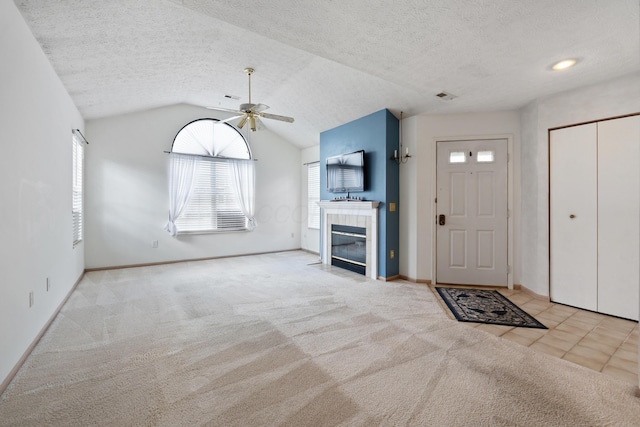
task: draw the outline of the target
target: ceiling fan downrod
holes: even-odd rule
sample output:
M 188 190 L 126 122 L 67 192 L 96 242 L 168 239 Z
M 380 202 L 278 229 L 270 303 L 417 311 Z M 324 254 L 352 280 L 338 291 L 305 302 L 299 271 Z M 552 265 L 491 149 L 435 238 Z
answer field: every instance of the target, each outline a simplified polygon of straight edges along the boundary
M 248 102 L 251 106 L 251 76 L 254 71 L 256 70 L 252 69 L 254 68 L 248 67 L 244 69 L 244 71 L 248 76 Z

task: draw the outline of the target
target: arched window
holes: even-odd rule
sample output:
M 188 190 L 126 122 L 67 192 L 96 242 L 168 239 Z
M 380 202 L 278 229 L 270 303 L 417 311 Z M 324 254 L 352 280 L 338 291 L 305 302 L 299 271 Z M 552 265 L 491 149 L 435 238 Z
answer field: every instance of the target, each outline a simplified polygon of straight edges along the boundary
M 220 123 L 217 119 L 203 118 L 191 122 L 187 124 L 177 133 L 170 152 L 212 157 L 219 157 L 239 159 L 251 159 L 251 154 L 250 149 L 243 135 L 234 127 L 226 123 Z
M 250 230 L 255 227 L 254 208 L 255 169 L 250 149 L 243 135 L 234 127 L 226 123 L 222 123 L 215 119 L 205 118 L 190 122 L 179 131 L 174 139 L 170 156 L 170 198 L 169 221 L 165 229 L 173 235 L 180 233 L 201 233 L 208 232 Z

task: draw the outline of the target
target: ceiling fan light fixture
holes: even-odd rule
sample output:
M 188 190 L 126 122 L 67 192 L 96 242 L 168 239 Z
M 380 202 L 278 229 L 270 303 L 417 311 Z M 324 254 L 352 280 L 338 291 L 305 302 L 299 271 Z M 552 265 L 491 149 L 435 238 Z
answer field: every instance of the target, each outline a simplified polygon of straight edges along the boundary
M 552 67 L 553 70 L 558 71 L 567 69 L 573 66 L 577 63 L 577 59 L 564 59 L 554 64 Z
M 218 122 L 226 122 L 241 117 L 241 119 L 236 126 L 238 129 L 242 129 L 248 120 L 251 131 L 255 132 L 258 127 L 263 128 L 264 126 L 258 117 L 261 117 L 291 123 L 295 122 L 293 118 L 285 116 L 263 113 L 269 106 L 259 103 L 256 104 L 252 103 L 251 92 L 251 75 L 256 71 L 252 68 L 248 67 L 243 70 L 248 75 L 248 102 L 240 104 L 239 110 L 233 110 L 225 108 L 215 107 L 206 107 L 213 110 L 222 111 L 235 114 L 234 116 Z M 226 98 L 233 98 L 233 95 L 225 95 Z

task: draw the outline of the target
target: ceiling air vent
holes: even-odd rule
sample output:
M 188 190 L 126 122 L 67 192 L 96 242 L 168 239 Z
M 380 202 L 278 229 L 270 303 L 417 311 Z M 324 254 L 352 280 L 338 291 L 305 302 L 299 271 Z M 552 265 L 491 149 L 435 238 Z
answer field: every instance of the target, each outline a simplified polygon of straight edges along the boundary
M 444 91 L 441 92 L 435 95 L 437 97 L 443 100 L 449 101 L 454 99 L 458 97 L 454 95 Z

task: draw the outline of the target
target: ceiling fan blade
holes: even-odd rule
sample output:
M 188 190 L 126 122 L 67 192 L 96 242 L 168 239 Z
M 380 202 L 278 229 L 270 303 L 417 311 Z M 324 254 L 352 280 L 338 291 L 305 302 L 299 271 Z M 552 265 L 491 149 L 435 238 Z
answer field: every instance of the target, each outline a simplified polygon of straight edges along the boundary
M 242 127 L 246 124 L 248 117 L 248 115 L 244 115 L 243 117 L 237 125 L 238 128 L 242 129 Z
M 236 110 L 218 107 L 208 106 L 204 107 L 207 109 L 226 112 L 237 114 L 241 114 L 244 112 L 242 111 Z
M 270 108 L 270 107 L 264 104 L 258 103 L 260 104 L 256 104 L 252 107 L 252 111 L 255 113 L 261 112 Z
M 257 114 L 259 115 L 259 116 L 264 118 L 271 119 L 292 123 L 294 122 L 294 118 L 278 115 L 261 112 Z
M 256 104 L 246 103 L 241 103 L 239 109 L 240 111 L 246 113 L 252 112 Z
M 224 123 L 226 123 L 238 118 L 243 117 L 243 114 L 239 114 L 227 118 L 225 119 L 219 119 L 218 121 L 214 122 L 214 125 Z

